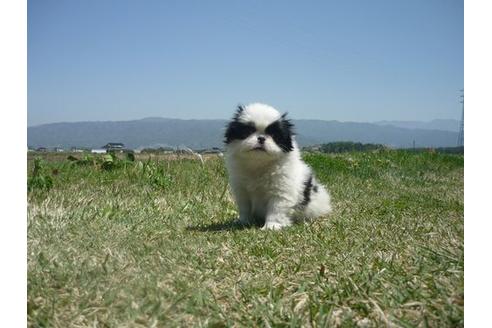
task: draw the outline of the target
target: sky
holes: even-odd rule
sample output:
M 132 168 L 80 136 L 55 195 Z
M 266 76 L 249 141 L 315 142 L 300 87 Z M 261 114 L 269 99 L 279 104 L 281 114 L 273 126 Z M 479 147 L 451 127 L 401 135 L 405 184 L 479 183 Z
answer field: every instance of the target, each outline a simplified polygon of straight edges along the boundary
M 192 119 L 226 119 L 231 117 L 237 105 L 258 102 L 269 104 L 297 119 L 315 119 L 366 122 L 385 120 L 427 120 L 461 117 L 460 92 L 464 83 L 464 52 L 463 1 L 449 0 L 246 1 L 60 0 L 28 0 L 28 100 L 28 126 L 56 122 L 142 119 L 146 117 L 162 117 Z

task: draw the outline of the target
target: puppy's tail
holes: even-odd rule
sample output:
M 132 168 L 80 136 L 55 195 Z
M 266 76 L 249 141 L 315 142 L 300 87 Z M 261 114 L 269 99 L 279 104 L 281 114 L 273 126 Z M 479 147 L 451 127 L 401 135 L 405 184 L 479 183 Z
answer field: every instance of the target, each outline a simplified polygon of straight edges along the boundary
M 319 184 L 316 181 L 313 185 L 310 196 L 310 201 L 306 205 L 304 209 L 304 217 L 307 219 L 312 219 L 329 214 L 332 210 L 331 202 L 331 198 L 328 192 L 323 185 Z

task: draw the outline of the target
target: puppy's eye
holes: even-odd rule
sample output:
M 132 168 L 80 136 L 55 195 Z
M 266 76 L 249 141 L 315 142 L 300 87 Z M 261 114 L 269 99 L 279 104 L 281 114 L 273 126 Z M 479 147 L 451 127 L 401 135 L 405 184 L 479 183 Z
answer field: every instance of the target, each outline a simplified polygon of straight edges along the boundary
M 268 126 L 265 130 L 265 133 L 273 137 L 276 136 L 280 137 L 284 135 L 285 133 L 282 128 L 279 122 L 277 121 Z
M 226 141 L 224 142 L 229 143 L 234 140 L 241 140 L 245 139 L 249 136 L 256 131 L 256 129 L 253 124 L 244 123 L 235 121 L 234 121 L 229 124 L 225 136 Z
M 284 152 L 288 152 L 293 150 L 292 137 L 292 124 L 287 120 L 281 119 L 283 120 L 276 121 L 271 124 L 265 129 L 265 133 L 272 137 L 275 142 Z

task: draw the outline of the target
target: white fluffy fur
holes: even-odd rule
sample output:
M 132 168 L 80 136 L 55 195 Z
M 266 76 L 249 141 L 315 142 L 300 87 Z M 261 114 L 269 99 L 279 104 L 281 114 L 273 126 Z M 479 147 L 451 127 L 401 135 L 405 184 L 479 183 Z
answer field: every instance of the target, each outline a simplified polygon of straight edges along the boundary
M 229 174 L 232 191 L 240 212 L 239 221 L 244 224 L 251 224 L 258 221 L 265 222 L 262 229 L 280 229 L 300 220 L 313 218 L 328 214 L 331 210 L 330 197 L 327 191 L 313 176 L 312 182 L 317 188 L 317 193 L 311 190 L 310 201 L 304 206 L 299 205 L 304 199 L 305 184 L 309 176 L 313 174 L 310 168 L 302 161 L 297 144 L 293 139 L 293 150 L 289 152 L 283 152 L 271 137 L 263 134 L 265 127 L 282 117 L 277 110 L 267 105 L 255 103 L 245 107 L 239 117 L 239 121 L 246 123 L 250 122 L 254 123 L 258 131 L 243 140 L 235 140 L 226 145 L 226 163 Z M 254 147 L 258 147 L 258 137 L 261 133 L 266 139 L 264 145 L 265 151 L 255 151 Z

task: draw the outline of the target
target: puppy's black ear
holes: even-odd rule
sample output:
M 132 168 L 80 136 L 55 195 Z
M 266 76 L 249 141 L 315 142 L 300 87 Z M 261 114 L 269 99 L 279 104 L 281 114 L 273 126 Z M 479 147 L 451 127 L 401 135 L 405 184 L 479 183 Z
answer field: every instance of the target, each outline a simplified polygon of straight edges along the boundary
M 235 121 L 239 121 L 238 120 L 240 116 L 244 110 L 244 106 L 241 104 L 240 103 L 237 107 L 236 111 L 233 117 L 234 122 Z
M 286 111 L 281 117 L 282 126 L 286 133 L 290 136 L 295 136 L 294 125 L 291 120 L 292 119 L 287 118 L 288 113 Z
M 291 119 L 287 118 L 288 113 L 286 112 L 281 116 L 282 120 L 282 125 L 285 132 L 289 137 L 289 138 L 292 142 L 292 136 L 296 135 L 295 134 L 294 128 L 294 124 L 292 123 Z
M 224 137 L 224 143 L 228 144 L 234 140 L 242 140 L 246 138 L 250 135 L 256 130 L 254 125 L 241 122 L 239 119 L 245 109 L 242 105 L 238 105 L 237 109 L 232 119 L 226 127 L 226 131 Z
M 292 134 L 293 132 L 293 126 L 294 126 L 292 122 L 289 118 L 287 118 L 288 113 L 286 113 L 288 112 L 284 113 L 281 117 L 283 121 L 287 126 L 288 124 L 288 128 L 291 129 Z

